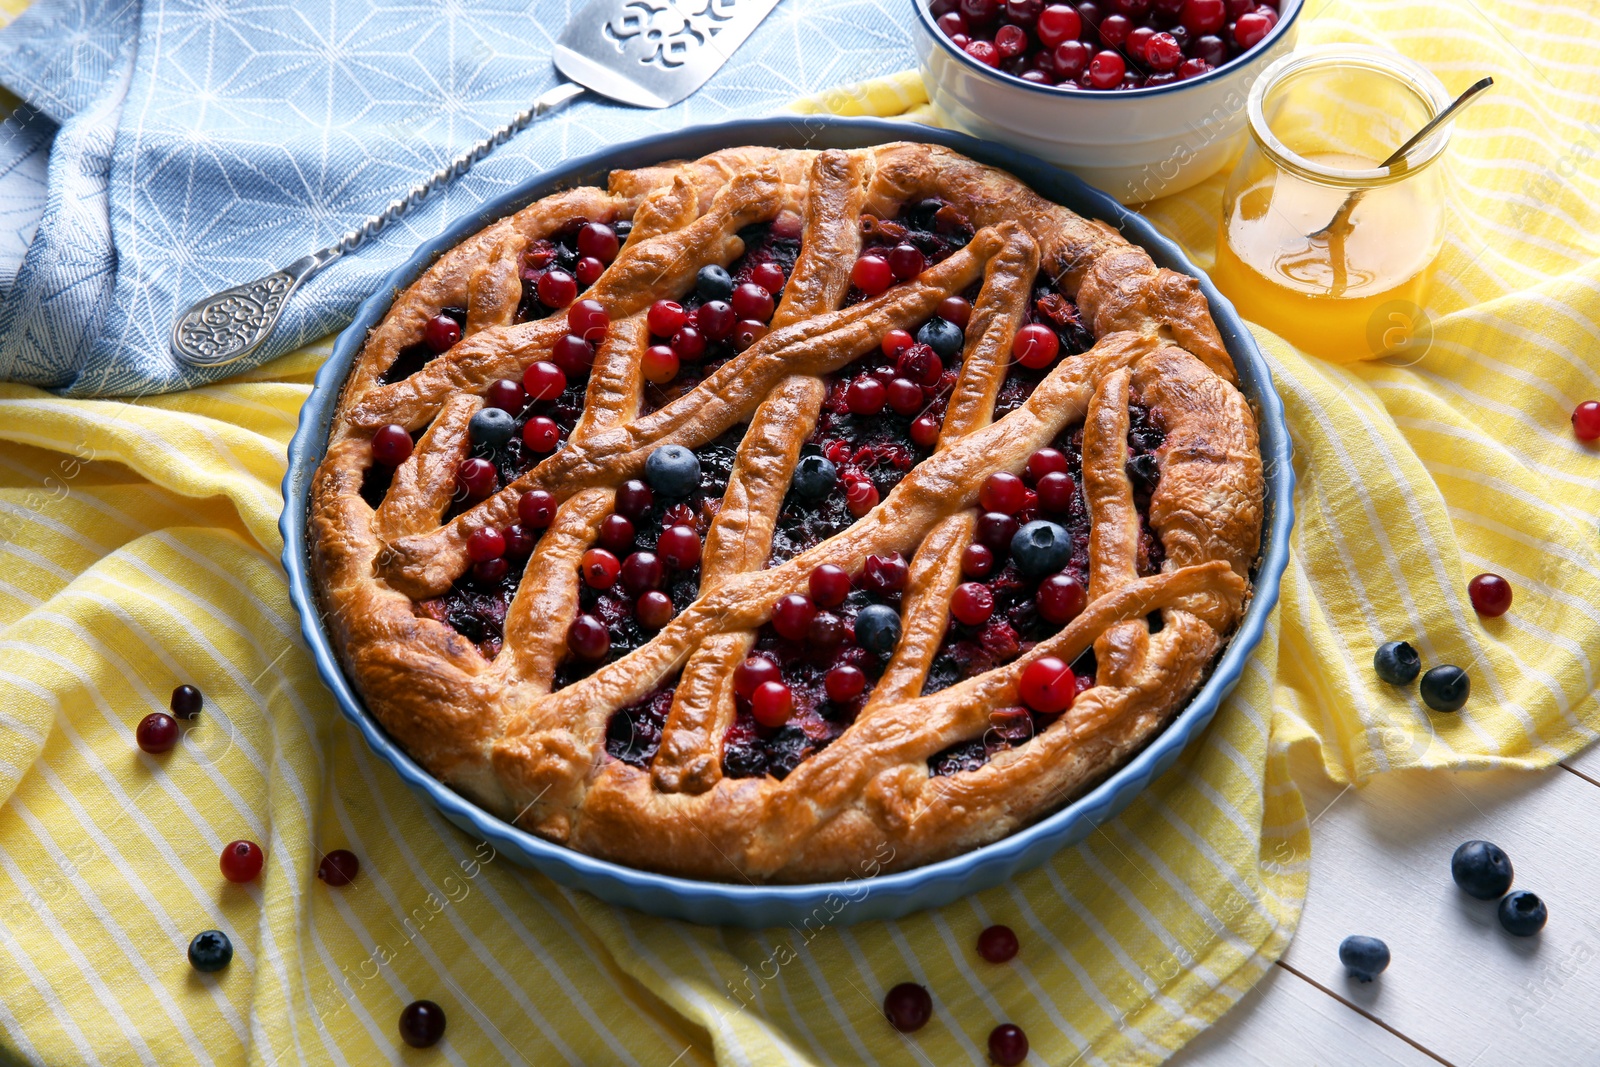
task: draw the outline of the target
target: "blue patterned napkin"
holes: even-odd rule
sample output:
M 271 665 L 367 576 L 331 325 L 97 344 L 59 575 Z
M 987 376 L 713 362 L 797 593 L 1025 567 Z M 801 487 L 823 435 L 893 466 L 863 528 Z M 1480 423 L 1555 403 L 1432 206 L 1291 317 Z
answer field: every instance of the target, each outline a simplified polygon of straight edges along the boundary
M 179 365 L 167 350 L 174 315 L 209 292 L 260 276 L 333 241 L 556 84 L 551 47 L 580 1 L 294 0 L 252 3 L 223 0 L 38 0 L 0 35 L 0 81 L 25 103 L 0 126 L 0 379 L 33 383 L 76 396 L 150 394 L 187 388 L 240 372 L 244 363 L 201 371 Z M 687 102 L 661 111 L 630 109 L 589 94 L 558 115 L 542 119 L 358 252 L 334 263 L 297 292 L 258 364 L 339 328 L 389 271 L 448 223 L 541 170 L 619 142 L 692 124 L 773 113 L 804 94 L 912 66 L 909 0 L 784 0 L 720 72 Z

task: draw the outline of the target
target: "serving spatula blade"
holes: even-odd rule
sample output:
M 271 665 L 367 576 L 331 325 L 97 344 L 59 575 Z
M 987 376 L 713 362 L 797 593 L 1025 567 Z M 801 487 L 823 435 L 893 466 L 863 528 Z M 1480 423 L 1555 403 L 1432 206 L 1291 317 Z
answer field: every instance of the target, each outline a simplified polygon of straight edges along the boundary
M 554 52 L 553 62 L 564 75 L 608 97 L 643 108 L 665 108 L 687 98 L 718 70 L 780 0 L 592 0 L 567 25 Z

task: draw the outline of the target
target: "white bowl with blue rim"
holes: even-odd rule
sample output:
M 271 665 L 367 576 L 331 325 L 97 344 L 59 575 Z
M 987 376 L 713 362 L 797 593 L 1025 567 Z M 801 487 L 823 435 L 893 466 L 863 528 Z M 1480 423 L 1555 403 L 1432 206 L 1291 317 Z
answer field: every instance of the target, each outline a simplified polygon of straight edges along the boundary
M 1249 90 L 1267 66 L 1292 50 L 1303 0 L 1282 0 L 1280 18 L 1265 38 L 1248 52 L 1206 74 L 1170 84 L 1130 90 L 1101 91 L 1038 85 L 987 65 L 960 50 L 936 25 L 927 0 L 914 0 L 913 39 L 931 104 L 945 122 L 987 140 L 996 141 L 1062 166 L 1126 204 L 1143 202 L 1191 188 L 1230 162 L 1246 131 Z
M 511 860 L 610 903 L 703 924 L 760 927 L 818 922 L 824 926 L 898 917 L 981 891 L 1041 864 L 1120 812 L 1200 735 L 1239 678 L 1277 601 L 1291 531 L 1293 478 L 1290 439 L 1267 362 L 1233 308 L 1175 244 L 1109 197 L 1037 159 L 957 133 L 877 120 L 795 116 L 700 127 L 645 138 L 536 175 L 462 219 L 422 246 L 363 303 L 319 372 L 288 450 L 288 469 L 283 484 L 283 561 L 306 642 L 341 711 L 413 791 L 474 840 L 486 841 Z M 389 736 L 352 687 L 322 621 L 309 565 L 307 527 L 310 480 L 323 457 L 338 397 L 368 334 L 388 312 L 393 299 L 445 252 L 485 226 L 557 190 L 584 184 L 604 185 L 609 171 L 698 156 L 746 143 L 791 148 L 857 148 L 906 139 L 939 144 L 1011 172 L 1043 195 L 1087 217 L 1105 220 L 1148 251 L 1157 264 L 1198 278 L 1257 420 L 1266 479 L 1266 513 L 1251 605 L 1208 679 L 1170 725 L 1127 763 L 1061 809 L 998 841 L 937 863 L 892 873 L 866 869 L 858 880 L 770 886 L 699 881 L 630 868 L 563 847 L 506 822 L 432 777 Z

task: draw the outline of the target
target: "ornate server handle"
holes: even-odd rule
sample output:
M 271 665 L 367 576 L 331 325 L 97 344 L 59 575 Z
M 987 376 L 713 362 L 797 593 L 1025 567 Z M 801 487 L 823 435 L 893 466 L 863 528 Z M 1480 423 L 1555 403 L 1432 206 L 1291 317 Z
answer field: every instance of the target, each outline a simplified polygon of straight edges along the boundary
M 356 248 L 445 183 L 455 179 L 535 119 L 563 107 L 586 90 L 576 83 L 562 83 L 538 97 L 530 106 L 440 170 L 427 177 L 366 222 L 343 235 L 337 242 L 264 277 L 220 291 L 191 305 L 174 324 L 170 346 L 177 359 L 193 366 L 211 367 L 231 363 L 249 356 L 270 336 L 285 304 L 300 284 L 330 262 Z

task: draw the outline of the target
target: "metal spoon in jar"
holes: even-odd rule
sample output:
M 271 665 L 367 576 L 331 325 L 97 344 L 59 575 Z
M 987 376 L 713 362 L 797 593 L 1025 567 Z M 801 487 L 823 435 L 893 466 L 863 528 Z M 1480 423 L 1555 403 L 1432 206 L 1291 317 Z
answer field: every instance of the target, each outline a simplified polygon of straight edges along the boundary
M 1404 160 L 1409 153 L 1439 127 L 1446 122 L 1481 93 L 1493 85 L 1493 77 L 1485 77 L 1468 88 L 1379 165 L 1383 168 L 1391 167 Z M 1338 210 L 1325 226 L 1307 235 L 1310 239 L 1326 237 L 1334 227 L 1346 222 L 1357 204 L 1365 193 L 1367 189 L 1358 189 L 1351 192 L 1345 199 Z

